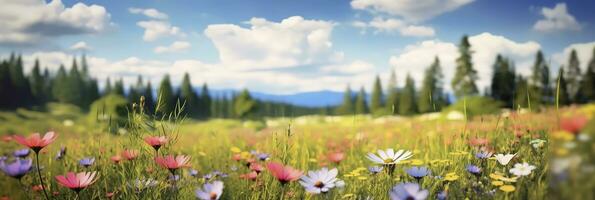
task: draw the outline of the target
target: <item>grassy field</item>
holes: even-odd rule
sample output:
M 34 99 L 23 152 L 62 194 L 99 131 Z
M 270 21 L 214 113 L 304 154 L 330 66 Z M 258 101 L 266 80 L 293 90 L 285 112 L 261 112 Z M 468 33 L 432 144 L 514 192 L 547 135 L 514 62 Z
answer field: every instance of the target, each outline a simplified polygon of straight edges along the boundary
M 200 122 L 175 118 L 168 121 L 158 121 L 137 113 L 131 113 L 128 128 L 117 130 L 117 134 L 106 133 L 105 124 L 92 122 L 79 111 L 62 108 L 46 113 L 24 110 L 0 113 L 0 130 L 4 140 L 0 144 L 0 153 L 7 156 L 6 164 L 13 162 L 13 151 L 27 147 L 17 143 L 11 135 L 29 135 L 34 132 L 54 131 L 59 137 L 39 152 L 41 171 L 48 195 L 51 199 L 197 199 L 195 191 L 207 183 L 222 181 L 224 188 L 220 199 L 389 199 L 391 188 L 402 183 L 410 182 L 421 185 L 420 193 L 428 192 L 425 198 L 470 199 L 594 199 L 594 161 L 595 146 L 592 141 L 595 104 L 581 107 L 548 110 L 538 113 L 509 113 L 498 115 L 478 116 L 468 120 L 453 120 L 438 114 L 413 117 L 389 117 L 351 116 L 335 117 L 315 116 L 247 121 L 216 119 Z M 337 178 L 345 183 L 319 194 L 308 193 L 297 180 L 282 185 L 265 166 L 274 162 L 279 162 L 304 172 L 325 168 L 338 170 Z M 0 175 L 0 196 L 12 199 L 45 199 L 35 166 L 21 180 L 4 175 Z M 98 180 L 78 193 L 59 184 L 54 176 L 86 171 L 97 171 Z M 410 151 L 413 156 L 395 164 L 377 164 L 367 158 L 367 153 L 390 148 Z M 173 171 L 180 178 L 172 179 L 171 172 L 155 163 L 155 155 L 189 155 L 191 167 Z M 576 133 L 562 131 L 561 122 L 586 119 L 590 121 Z M 143 140 L 148 136 L 167 136 L 168 142 L 157 152 Z M 139 151 L 139 157 L 129 161 L 124 159 L 116 164 L 112 159 L 126 149 Z M 431 172 L 417 179 L 405 171 L 415 166 L 426 167 Z M 508 164 L 502 165 L 492 154 L 515 154 Z M 527 174 L 518 175 L 518 162 L 536 167 Z M 91 156 L 96 160 L 88 167 L 82 166 L 78 160 Z M 66 148 L 66 154 L 61 160 L 55 157 L 62 146 Z M 382 172 L 374 173 L 368 171 L 370 166 L 383 166 Z M 249 174 L 260 166 L 265 169 L 258 173 Z M 259 159 L 263 152 L 269 155 L 265 161 Z M 469 164 L 478 167 L 479 172 L 469 169 Z M 35 153 L 29 155 L 35 165 Z M 404 192 L 396 190 L 395 197 Z M 191 173 L 192 168 L 199 173 Z

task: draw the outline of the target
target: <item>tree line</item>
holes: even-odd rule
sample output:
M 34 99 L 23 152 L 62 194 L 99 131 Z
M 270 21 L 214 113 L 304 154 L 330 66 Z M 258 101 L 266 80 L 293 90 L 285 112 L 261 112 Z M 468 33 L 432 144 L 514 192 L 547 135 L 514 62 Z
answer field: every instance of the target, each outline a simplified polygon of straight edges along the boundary
M 505 108 L 537 108 L 550 105 L 563 105 L 587 103 L 595 101 L 595 47 L 593 51 L 592 56 L 585 72 L 581 72 L 580 66 L 576 50 L 572 50 L 567 64 L 560 67 L 556 77 L 552 77 L 550 67 L 542 52 L 538 51 L 532 68 L 532 72 L 527 78 L 515 72 L 515 63 L 510 59 L 498 54 L 495 59 L 490 87 L 484 89 L 484 94 L 480 94 L 476 82 L 479 77 L 473 66 L 472 59 L 473 52 L 467 36 L 464 36 L 459 45 L 459 56 L 456 60 L 455 74 L 450 83 L 455 97 L 459 99 L 472 96 L 484 96 L 500 101 Z M 371 113 L 375 115 L 388 115 L 392 114 L 407 115 L 439 111 L 449 105 L 452 101 L 444 90 L 444 79 L 439 58 L 435 57 L 433 63 L 425 70 L 421 86 L 418 91 L 411 76 L 407 73 L 404 87 L 400 88 L 396 86 L 396 77 L 395 72 L 391 71 L 386 90 L 383 90 L 380 78 L 376 75 L 369 103 L 367 102 L 366 93 L 363 87 L 355 95 L 348 85 L 341 104 L 335 108 L 335 113 L 341 115 Z

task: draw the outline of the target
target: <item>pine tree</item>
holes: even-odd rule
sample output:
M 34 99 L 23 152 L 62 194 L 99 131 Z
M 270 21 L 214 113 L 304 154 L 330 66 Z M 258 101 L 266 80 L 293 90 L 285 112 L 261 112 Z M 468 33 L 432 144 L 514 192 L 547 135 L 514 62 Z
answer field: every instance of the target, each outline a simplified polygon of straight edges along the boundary
M 29 77 L 30 84 L 32 96 L 35 101 L 36 105 L 42 105 L 46 103 L 48 101 L 45 88 L 46 81 L 45 80 L 41 73 L 40 64 L 38 59 L 36 59 L 35 62 L 34 66 Z
M 212 101 L 207 84 L 205 82 L 202 87 L 201 93 L 200 95 L 201 103 L 200 112 L 201 110 L 200 116 L 204 118 L 209 118 L 207 117 L 211 116 L 211 107 Z
M 243 119 L 254 117 L 253 115 L 254 113 L 257 109 L 257 105 L 256 101 L 253 100 L 248 90 L 244 89 L 239 95 L 235 97 L 233 101 L 235 118 L 236 117 Z
M 159 111 L 164 114 L 167 115 L 175 111 L 176 103 L 177 105 L 176 98 L 174 95 L 169 75 L 165 75 L 161 82 L 160 86 L 159 86 L 157 98 L 158 100 Z
M 349 115 L 354 113 L 354 109 L 353 98 L 351 90 L 349 86 L 347 86 L 346 90 L 343 97 L 343 101 L 342 103 L 337 109 L 336 113 L 340 115 Z
M 591 102 L 595 101 L 595 47 L 594 47 L 591 59 L 587 67 L 586 71 L 582 77 L 580 92 L 581 96 L 580 98 L 580 102 L 583 103 Z
M 198 118 L 199 116 L 199 106 L 198 97 L 191 83 L 189 74 L 185 72 L 180 88 L 179 95 L 178 95 L 180 99 L 184 104 L 184 112 L 189 116 L 194 118 Z
M 0 61 L 0 96 L 3 97 L 9 96 L 14 89 L 12 85 L 12 82 L 10 78 L 9 62 L 5 61 Z M 11 107 L 12 99 L 10 98 L 0 98 L 0 109 L 10 109 Z
M 377 74 L 374 84 L 371 97 L 370 108 L 371 112 L 376 114 L 380 112 L 383 112 L 384 101 L 384 97 L 380 79 L 378 75 Z
M 355 105 L 355 113 L 358 114 L 365 114 L 369 111 L 367 106 L 366 95 L 365 91 L 363 87 L 362 86 L 356 98 Z
M 113 88 L 112 93 L 115 94 L 119 95 L 123 97 L 126 97 L 125 93 L 124 84 L 122 79 L 120 79 L 116 81 Z
M 443 76 L 438 57 L 435 57 L 434 61 L 430 67 L 426 69 L 419 97 L 419 106 L 418 104 L 419 112 L 423 113 L 428 112 L 435 112 L 441 110 L 441 107 L 445 104 L 442 99 L 443 93 L 442 84 L 443 80 Z
M 579 90 L 580 84 L 580 79 L 581 73 L 579 65 L 580 65 L 578 58 L 577 53 L 575 49 L 574 48 L 571 52 L 566 71 L 565 77 L 564 77 L 567 82 L 567 86 L 568 92 L 570 99 L 571 102 L 576 102 Z
M 14 88 L 11 94 L 11 99 L 13 99 L 13 106 L 16 107 L 27 106 L 31 103 L 31 94 L 30 89 L 29 82 L 26 78 L 23 71 L 23 66 L 22 55 L 18 55 L 15 60 L 14 55 L 11 55 L 10 68 L 9 66 L 10 75 L 10 79 Z
M 104 89 L 103 94 L 103 96 L 106 96 L 112 93 L 113 91 L 113 90 L 110 78 L 108 77 L 106 80 Z
M 142 95 L 144 91 L 143 80 L 141 75 L 140 74 L 137 78 L 137 81 L 135 85 L 130 85 L 129 88 L 128 96 L 129 102 L 139 102 L 140 98 Z
M 476 95 L 478 94 L 478 90 L 475 82 L 478 78 L 477 71 L 473 67 L 471 54 L 473 53 L 467 36 L 464 36 L 459 47 L 459 51 L 460 55 L 456 61 L 456 71 L 453 79 L 451 83 L 456 97 L 460 98 L 465 96 Z
M 86 107 L 89 107 L 92 103 L 100 98 L 100 96 L 98 84 L 96 79 L 90 79 L 87 81 L 86 88 L 87 88 L 85 93 L 87 102 Z
M 516 82 L 515 79 L 516 75 L 515 74 L 514 68 L 510 62 L 505 58 L 498 54 L 496 58 L 495 62 L 493 66 L 493 75 L 492 79 L 491 92 L 490 96 L 495 99 L 504 102 L 504 105 L 509 108 L 512 108 L 514 101 L 514 92 Z
M 530 93 L 532 94 L 532 100 L 534 99 L 535 104 L 542 103 L 548 104 L 552 101 L 550 81 L 550 74 L 549 67 L 546 63 L 543 55 L 541 51 L 538 51 L 536 55 L 535 64 L 534 62 L 532 74 L 529 85 L 530 89 Z
M 398 93 L 397 82 L 396 75 L 394 71 L 395 70 L 391 70 L 391 74 L 389 80 L 387 90 L 387 95 L 386 108 L 388 111 L 388 113 L 395 114 L 398 112 L 398 98 L 399 100 Z
M 529 100 L 528 101 L 529 90 L 527 80 L 523 77 L 519 75 L 516 79 L 517 81 L 516 83 L 514 103 L 514 107 L 519 108 L 527 108 Z
M 407 74 L 405 88 L 404 86 L 403 90 L 400 95 L 399 106 L 399 114 L 404 115 L 411 115 L 417 113 L 417 109 L 415 93 L 415 86 L 414 81 L 409 74 Z
M 68 78 L 65 67 L 61 65 L 57 73 L 57 74 L 53 80 L 52 87 L 52 94 L 53 98 L 59 102 L 64 103 L 68 102 L 68 95 L 66 92 L 68 91 L 63 88 L 69 87 L 68 86 Z
M 557 86 L 556 98 L 558 99 L 558 105 L 562 106 L 564 105 L 568 105 L 571 103 L 570 100 L 568 92 L 567 85 L 568 85 L 564 75 L 564 68 L 562 65 L 559 70 L 557 80 L 558 81 Z
M 143 90 L 142 96 L 144 96 L 144 109 L 148 111 L 148 113 L 154 113 L 155 111 L 155 99 L 153 95 L 153 91 L 150 80 L 149 82 L 148 80 L 145 88 L 144 86 L 144 92 Z
M 73 59 L 72 65 L 69 73 L 66 79 L 67 84 L 64 88 L 60 88 L 65 91 L 65 102 L 68 103 L 76 105 L 80 107 L 83 107 L 84 101 L 83 95 L 84 91 L 84 83 L 82 79 L 81 75 L 78 69 L 78 65 L 77 64 L 76 59 Z

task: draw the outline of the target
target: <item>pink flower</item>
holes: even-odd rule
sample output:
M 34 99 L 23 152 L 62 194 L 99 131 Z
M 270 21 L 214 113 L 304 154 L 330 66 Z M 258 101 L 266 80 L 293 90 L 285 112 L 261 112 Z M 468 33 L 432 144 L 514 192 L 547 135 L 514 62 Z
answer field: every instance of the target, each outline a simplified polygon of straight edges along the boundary
M 154 159 L 157 163 L 157 164 L 164 168 L 168 169 L 173 172 L 174 170 L 185 167 L 189 167 L 191 166 L 189 162 L 190 160 L 190 156 L 180 155 L 179 154 L 176 158 L 172 155 L 170 155 L 163 157 L 164 156 L 159 156 Z
M 118 155 L 114 155 L 116 156 L 112 156 L 110 159 L 116 164 L 118 164 L 122 159 L 122 157 Z
M 241 173 L 240 178 L 248 180 L 256 180 L 256 179 L 258 175 L 259 174 L 255 171 L 253 171 L 251 172 L 246 174 L 242 174 Z
M 328 160 L 334 163 L 338 164 L 345 158 L 345 154 L 342 152 L 332 152 L 327 155 Z
M 162 146 L 166 144 L 168 140 L 167 139 L 165 136 L 149 136 L 145 138 L 144 137 L 144 141 L 151 146 L 156 150 L 157 150 Z
M 250 170 L 255 171 L 253 172 L 259 173 L 263 171 L 264 169 L 264 168 L 261 164 L 257 163 L 253 163 L 251 164 L 250 165 Z
M 128 160 L 133 160 L 138 156 L 139 152 L 140 151 L 135 150 L 131 150 L 128 149 L 124 150 L 121 154 L 121 156 Z
M 17 142 L 21 144 L 30 148 L 37 153 L 46 146 L 52 143 L 57 137 L 57 135 L 53 132 L 47 132 L 42 138 L 39 133 L 35 133 L 31 135 L 26 138 L 22 136 L 18 135 L 15 135 L 14 138 Z
M 587 124 L 588 120 L 585 116 L 574 116 L 576 117 L 565 118 L 561 119 L 560 123 L 560 127 L 561 129 L 569 132 L 574 134 L 578 134 L 583 128 L 586 124 Z
M 301 177 L 302 173 L 302 172 L 293 168 L 289 166 L 284 166 L 283 164 L 276 162 L 271 162 L 266 165 L 268 170 L 270 171 L 273 176 L 283 184 L 293 181 L 297 180 Z
M 78 192 L 84 189 L 95 182 L 97 180 L 96 177 L 96 173 L 98 172 L 81 172 L 76 174 L 72 172 L 68 172 L 65 176 L 61 175 L 55 177 L 59 184 L 63 186 L 73 190 L 76 192 Z

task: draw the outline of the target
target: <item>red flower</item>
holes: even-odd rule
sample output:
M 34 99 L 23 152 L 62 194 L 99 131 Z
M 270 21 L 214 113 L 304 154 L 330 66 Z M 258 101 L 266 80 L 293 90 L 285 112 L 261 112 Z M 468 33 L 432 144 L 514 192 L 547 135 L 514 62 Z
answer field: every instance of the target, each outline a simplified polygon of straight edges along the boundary
M 240 175 L 240 178 L 248 180 L 256 180 L 258 173 L 254 171 L 251 172 L 246 174 L 244 174 Z
M 81 172 L 76 174 L 72 172 L 69 172 L 65 175 L 60 175 L 55 177 L 59 184 L 63 186 L 78 192 L 83 189 L 84 189 L 95 182 L 97 180 L 96 176 L 97 172 Z
M 157 163 L 157 164 L 164 168 L 168 169 L 171 171 L 181 168 L 185 167 L 189 167 L 191 166 L 189 162 L 190 160 L 190 156 L 180 155 L 179 154 L 176 158 L 172 155 L 170 155 L 163 157 L 164 156 L 159 156 L 154 159 Z
M 573 117 L 565 118 L 561 119 L 560 124 L 561 129 L 569 132 L 574 134 L 578 134 L 583 128 L 586 124 L 587 124 L 588 120 L 585 116 L 577 116 Z
M 488 139 L 484 138 L 473 138 L 469 140 L 469 144 L 472 146 L 483 146 L 488 144 L 489 143 Z
M 240 154 L 234 154 L 232 157 L 233 160 L 236 161 L 240 161 L 242 158 Z
M 9 142 L 13 139 L 12 136 L 8 135 L 6 135 L 2 137 L 2 140 L 5 142 Z
M 345 154 L 342 152 L 332 152 L 327 155 L 328 160 L 334 163 L 338 164 L 345 158 Z
M 293 168 L 289 166 L 284 166 L 283 164 L 275 162 L 271 162 L 266 165 L 268 170 L 270 171 L 273 176 L 283 184 L 293 181 L 297 180 L 301 177 L 302 173 L 302 172 Z
M 253 172 L 259 173 L 263 171 L 264 169 L 264 168 L 261 164 L 257 163 L 253 163 L 251 164 L 250 165 L 250 170 L 255 171 Z
M 151 146 L 156 150 L 157 150 L 162 146 L 166 144 L 168 140 L 167 139 L 165 136 L 149 136 L 145 138 L 144 141 Z
M 135 150 L 131 150 L 128 149 L 124 150 L 121 154 L 121 156 L 128 160 L 133 160 L 139 155 L 139 151 Z
M 30 148 L 37 153 L 38 152 L 46 146 L 52 143 L 57 137 L 57 135 L 53 132 L 47 132 L 42 139 L 39 133 L 35 133 L 31 135 L 26 138 L 22 136 L 18 135 L 15 135 L 14 138 L 17 142 L 21 144 Z
M 112 156 L 110 159 L 116 164 L 118 164 L 122 159 L 122 157 L 118 155 L 114 155 L 116 156 Z

